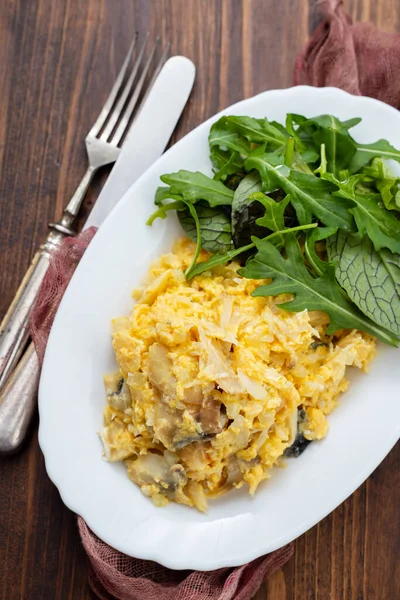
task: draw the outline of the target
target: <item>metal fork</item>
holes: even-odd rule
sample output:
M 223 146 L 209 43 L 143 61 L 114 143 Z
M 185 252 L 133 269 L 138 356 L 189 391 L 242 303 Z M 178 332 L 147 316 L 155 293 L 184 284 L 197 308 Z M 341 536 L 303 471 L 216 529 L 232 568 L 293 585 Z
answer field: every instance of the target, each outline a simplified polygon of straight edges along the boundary
M 158 37 L 146 57 L 146 49 L 149 35 L 147 34 L 130 72 L 129 68 L 139 35 L 135 34 L 127 55 L 109 95 L 96 121 L 85 139 L 89 165 L 76 191 L 64 211 L 62 218 L 58 222 L 49 224 L 50 231 L 44 243 L 37 252 L 0 326 L 0 393 L 9 376 L 15 367 L 29 339 L 29 316 L 43 280 L 48 268 L 51 255 L 60 245 L 64 237 L 76 235 L 71 227 L 77 216 L 90 183 L 95 173 L 100 167 L 115 162 L 119 154 L 123 140 L 129 130 L 130 122 L 141 93 L 142 92 L 160 41 Z M 169 47 L 167 46 L 156 66 L 147 88 L 148 92 L 156 78 L 167 56 Z

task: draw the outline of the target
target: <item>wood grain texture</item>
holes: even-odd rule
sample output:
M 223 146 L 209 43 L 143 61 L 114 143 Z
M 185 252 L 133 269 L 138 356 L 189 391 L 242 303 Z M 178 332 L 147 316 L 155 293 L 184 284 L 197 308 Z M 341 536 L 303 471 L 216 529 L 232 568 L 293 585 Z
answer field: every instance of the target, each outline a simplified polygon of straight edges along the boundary
M 45 238 L 47 222 L 59 217 L 86 168 L 83 141 L 115 77 L 135 29 L 171 40 L 173 52 L 193 58 L 197 67 L 196 85 L 174 136 L 175 141 L 212 114 L 234 102 L 267 89 L 290 86 L 294 57 L 307 39 L 309 25 L 316 23 L 315 3 L 302 0 L 56 0 L 0 0 L 0 317 L 4 313 L 37 245 Z M 400 493 L 400 448 L 398 444 L 369 480 L 339 508 L 296 542 L 295 557 L 263 585 L 254 600 L 395 600 L 400 597 L 400 517 L 397 504 Z M 74 515 L 64 507 L 57 491 L 46 475 L 35 424 L 28 443 L 20 454 L 0 461 L 0 591 L 2 600 L 93 600 L 87 583 L 88 563 L 79 540 Z M 387 31 L 400 31 L 400 6 L 398 0 L 348 0 L 347 7 L 355 19 L 370 20 Z M 86 214 L 100 189 L 101 176 L 92 188 L 84 208 Z

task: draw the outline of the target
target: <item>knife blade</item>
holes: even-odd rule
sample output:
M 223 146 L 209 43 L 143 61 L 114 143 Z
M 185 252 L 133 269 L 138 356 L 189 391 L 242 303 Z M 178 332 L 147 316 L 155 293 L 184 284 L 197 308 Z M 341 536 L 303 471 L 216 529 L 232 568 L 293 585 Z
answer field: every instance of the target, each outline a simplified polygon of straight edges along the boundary
M 117 160 L 85 224 L 84 229 L 93 226 L 100 227 L 107 216 L 129 188 L 144 171 L 163 153 L 174 130 L 191 91 L 195 76 L 195 65 L 188 59 L 181 56 L 175 56 L 166 61 L 148 94 L 142 108 L 133 123 Z M 0 399 L 0 455 L 16 452 L 24 441 L 35 407 L 40 371 L 40 366 L 32 342 L 8 381 Z
M 112 209 L 141 174 L 162 154 L 166 147 L 191 91 L 195 76 L 195 67 L 192 61 L 182 56 L 174 56 L 167 60 L 160 72 L 129 132 L 128 137 L 125 141 L 120 154 L 85 224 L 84 229 L 93 226 L 99 227 Z

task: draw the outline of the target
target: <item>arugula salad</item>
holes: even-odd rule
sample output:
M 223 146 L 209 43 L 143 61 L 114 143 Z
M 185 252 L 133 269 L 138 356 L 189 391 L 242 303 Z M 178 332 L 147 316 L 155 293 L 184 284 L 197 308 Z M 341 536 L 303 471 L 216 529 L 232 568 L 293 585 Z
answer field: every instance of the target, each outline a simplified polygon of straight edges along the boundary
M 383 139 L 371 144 L 360 144 L 350 135 L 350 129 L 360 122 L 358 117 L 343 122 L 330 114 L 310 118 L 288 113 L 285 125 L 251 117 L 224 116 L 211 126 L 208 140 L 214 176 L 184 170 L 160 176 L 164 185 L 158 188 L 155 197 L 156 210 L 148 220 L 150 225 L 158 218 L 165 218 L 170 210 L 176 211 L 183 229 L 196 244 L 196 251 L 192 262 L 185 274 L 188 279 L 234 259 L 240 260 L 242 267 L 237 273 L 246 278 L 271 280 L 267 285 L 260 285 L 252 294 L 258 296 L 275 296 L 288 292 L 293 298 L 279 306 L 289 311 L 322 310 L 330 316 L 329 335 L 340 329 L 358 329 L 368 332 L 388 344 L 397 346 L 400 340 L 400 180 L 389 167 L 388 159 L 400 162 L 400 152 Z M 197 263 L 201 247 L 213 255 L 206 261 Z

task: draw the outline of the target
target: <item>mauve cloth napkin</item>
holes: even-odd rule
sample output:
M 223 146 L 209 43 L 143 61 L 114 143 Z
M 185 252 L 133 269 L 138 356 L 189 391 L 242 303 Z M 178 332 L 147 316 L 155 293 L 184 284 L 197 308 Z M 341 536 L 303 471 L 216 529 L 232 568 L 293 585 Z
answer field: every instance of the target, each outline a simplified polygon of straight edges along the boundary
M 349 15 L 345 12 L 342 0 L 321 0 L 315 4 L 316 16 L 321 16 L 321 23 L 316 29 L 303 51 L 297 57 L 294 70 L 294 85 L 302 84 L 319 87 L 332 86 L 341 88 L 349 93 L 374 97 L 400 109 L 400 79 L 399 75 L 400 59 L 400 34 L 379 31 L 370 23 L 353 23 Z
M 250 600 L 256 592 L 262 581 L 288 561 L 293 553 L 293 544 L 240 567 L 219 569 L 211 572 L 181 571 L 172 571 L 152 562 L 129 557 L 118 552 L 103 542 L 91 532 L 82 518 L 78 517 L 78 526 L 82 541 L 91 563 L 90 585 L 100 599 L 108 600 Z M 358 23 L 353 25 L 340 0 L 325 0 L 316 4 L 322 21 L 296 61 L 294 72 L 294 83 L 318 86 L 336 86 L 354 94 L 372 96 L 400 108 L 400 81 L 395 70 L 400 58 L 400 35 L 378 32 L 371 24 Z M 60 301 L 77 264 L 96 231 L 92 228 L 74 238 L 67 238 L 58 252 L 54 255 L 32 314 L 31 323 L 32 336 L 39 357 L 42 361 L 50 329 Z

